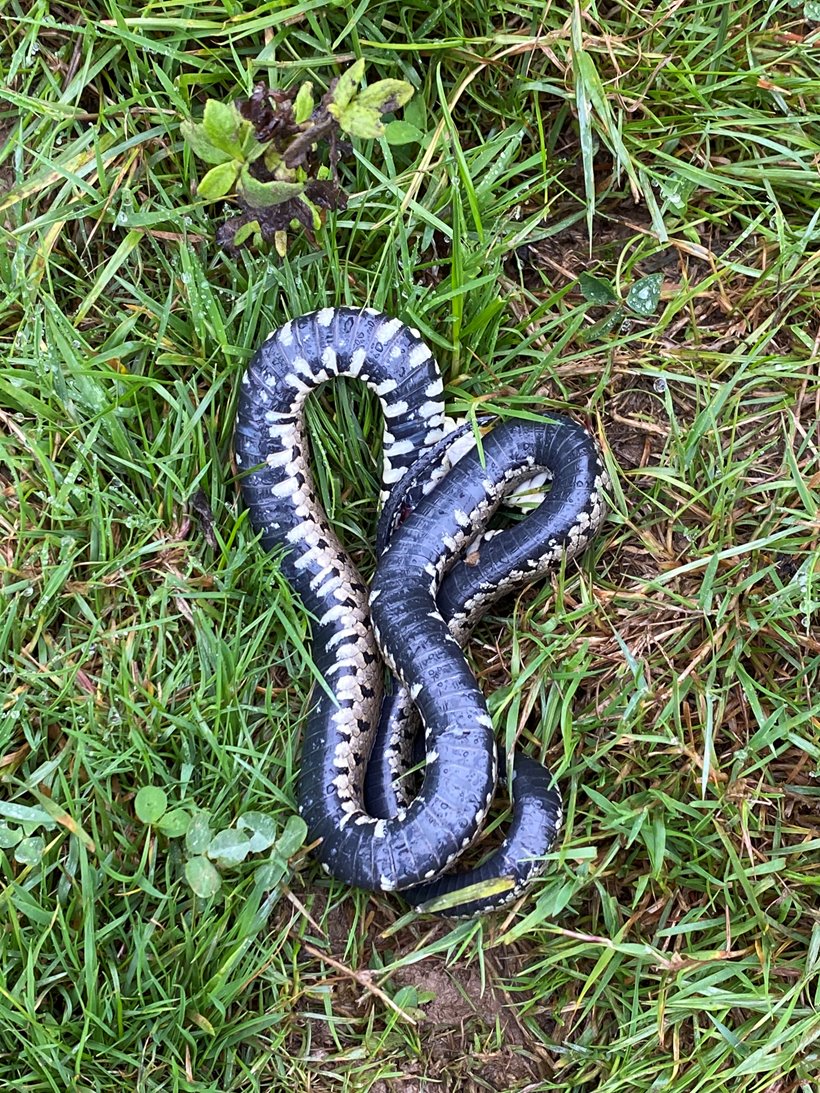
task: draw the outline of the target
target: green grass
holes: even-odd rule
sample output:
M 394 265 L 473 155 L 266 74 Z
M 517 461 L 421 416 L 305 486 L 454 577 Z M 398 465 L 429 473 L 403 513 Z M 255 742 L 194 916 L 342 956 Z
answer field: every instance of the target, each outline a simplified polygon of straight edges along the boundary
M 804 18 L 802 3 L 455 0 L 450 4 L 194 2 L 58 4 L 0 4 L 1 127 L 0 365 L 0 816 L 29 818 L 33 861 L 0 848 L 0 1078 L 14 1091 L 454 1091 L 522 1089 L 586 1093 L 817 1093 L 820 1070 L 820 657 L 818 551 L 820 360 L 820 24 Z M 230 870 L 215 901 L 196 900 L 184 879 L 186 847 L 136 819 L 133 796 L 148 783 L 164 788 L 171 805 L 208 810 L 215 830 L 256 809 L 284 825 L 292 812 L 300 730 L 311 686 L 307 621 L 248 531 L 230 462 L 238 378 L 256 344 L 286 317 L 333 302 L 378 305 L 418 326 L 438 352 L 453 413 L 488 404 L 507 416 L 541 406 L 574 410 L 600 435 L 614 479 L 610 522 L 581 563 L 494 612 L 471 648 L 501 736 L 544 758 L 558 773 L 568 807 L 567 833 L 538 889 L 507 915 L 459 925 L 408 915 L 399 901 L 330 884 L 302 852 L 272 891 L 255 877 L 261 854 Z M 351 204 L 330 219 L 315 248 L 297 238 L 287 258 L 220 255 L 211 241 L 224 212 L 192 197 L 199 166 L 182 144 L 178 125 L 211 98 L 244 95 L 255 81 L 326 83 L 360 54 L 371 74 L 409 79 L 417 89 L 408 116 L 429 136 L 422 147 L 358 142 L 342 169 Z M 329 512 L 366 570 L 371 566 L 379 456 L 379 414 L 352 384 L 310 407 L 318 481 Z M 577 277 L 585 270 L 627 291 L 641 275 L 664 273 L 658 310 L 606 328 L 607 309 L 585 301 Z M 213 514 L 213 543 L 189 500 L 199 490 Z

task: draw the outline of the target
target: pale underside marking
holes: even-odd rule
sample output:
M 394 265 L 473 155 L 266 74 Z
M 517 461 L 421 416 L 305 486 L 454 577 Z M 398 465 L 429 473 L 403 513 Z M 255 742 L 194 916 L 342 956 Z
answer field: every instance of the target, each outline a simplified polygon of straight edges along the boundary
M 390 460 L 385 458 L 385 468 L 382 472 L 382 479 L 390 485 L 405 477 L 405 468 L 401 467 L 394 467 Z M 385 502 L 390 495 L 388 490 L 382 491 Z
M 428 400 L 420 405 L 418 412 L 420 416 L 426 419 L 430 419 L 435 415 L 442 415 L 443 421 L 443 410 L 440 401 Z
M 336 654 L 337 663 L 350 663 L 363 664 L 362 651 L 360 644 L 353 642 L 346 642 L 338 647 Z
M 293 370 L 301 376 L 308 378 L 317 382 L 322 382 L 315 370 L 315 366 L 302 356 L 296 356 L 291 361 L 291 366 Z M 327 378 L 325 373 L 324 378 Z
M 427 360 L 432 357 L 431 351 L 424 342 L 420 342 L 409 351 L 408 358 L 408 362 L 410 366 L 415 368 L 423 363 Z
M 335 592 L 339 587 L 343 585 L 343 577 L 337 573 L 332 572 L 316 590 L 318 596 L 325 596 Z
M 324 552 L 320 547 L 313 545 L 302 555 L 293 562 L 294 566 L 297 570 L 301 570 L 314 561 L 318 560 L 323 556 Z M 311 580 L 311 587 L 313 582 Z
M 305 383 L 299 376 L 294 373 L 290 373 L 284 377 L 284 382 L 290 387 L 302 394 L 306 394 L 311 390 L 311 386 Z
M 340 603 L 330 607 L 319 620 L 320 625 L 325 625 L 330 622 L 336 621 L 346 616 L 349 610 L 345 604 Z
M 365 349 L 360 347 L 354 350 L 351 355 L 348 370 L 349 374 L 354 377 L 359 374 L 366 360 L 366 353 Z
M 329 676 L 338 672 L 352 667 L 361 669 L 365 668 L 364 659 L 357 649 L 355 656 L 338 659 L 330 667 L 325 670 L 325 675 Z
M 406 401 L 401 400 L 394 403 L 388 403 L 383 406 L 383 412 L 385 417 L 390 419 L 406 415 L 408 411 L 409 407 Z
M 389 446 L 387 450 L 386 455 L 392 460 L 395 456 L 400 455 L 408 454 L 414 451 L 415 446 L 411 440 L 406 440 L 394 441 Z
M 324 563 L 318 573 L 313 576 L 310 581 L 310 588 L 313 590 L 324 581 L 327 576 L 336 569 L 335 563 L 329 561 Z M 302 568 L 314 560 L 320 560 L 324 558 L 325 551 L 318 547 L 312 547 L 309 551 L 294 563 L 297 568 Z
M 386 343 L 396 335 L 403 327 L 402 321 L 396 318 L 392 318 L 383 323 L 376 331 L 376 335 L 382 343 Z
M 272 468 L 280 468 L 285 466 L 291 462 L 295 456 L 292 448 L 288 447 L 278 452 L 269 453 L 266 457 L 265 463 Z
M 301 522 L 290 530 L 285 537 L 289 543 L 297 543 L 304 542 L 310 546 L 316 545 L 321 537 L 321 530 L 314 520 L 310 519 Z
M 292 497 L 296 489 L 296 484 L 292 478 L 286 478 L 272 486 L 270 491 L 272 495 L 278 498 L 288 498 Z

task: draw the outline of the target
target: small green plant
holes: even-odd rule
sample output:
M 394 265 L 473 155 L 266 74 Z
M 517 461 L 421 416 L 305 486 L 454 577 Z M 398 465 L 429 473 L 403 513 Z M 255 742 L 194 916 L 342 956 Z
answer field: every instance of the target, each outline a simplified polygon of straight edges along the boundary
M 12 850 L 14 860 L 25 867 L 39 864 L 45 852 L 46 839 L 38 833 L 40 829 L 47 831 L 55 829 L 57 824 L 53 817 L 40 808 L 21 805 L 14 802 L 0 802 L 0 850 Z
M 221 872 L 241 864 L 250 855 L 269 851 L 267 859 L 257 867 L 256 879 L 267 888 L 275 888 L 289 870 L 289 858 L 301 848 L 308 830 L 300 816 L 292 815 L 282 831 L 271 817 L 259 811 L 249 811 L 238 817 L 235 825 L 213 832 L 209 814 L 203 810 L 193 812 L 180 807 L 168 809 L 167 794 L 159 787 L 149 785 L 141 788 L 134 801 L 135 814 L 141 822 L 171 839 L 184 838 L 185 864 L 184 871 L 186 879 L 194 894 L 202 898 L 211 898 L 219 892 L 222 882 Z
M 247 243 L 273 243 L 281 257 L 286 253 L 288 230 L 302 226 L 309 235 L 320 229 L 327 211 L 346 207 L 347 197 L 339 184 L 336 168 L 343 149 L 339 134 L 366 139 L 392 136 L 381 117 L 406 105 L 414 91 L 408 82 L 385 78 L 362 90 L 365 62 L 361 58 L 332 83 L 317 104 L 310 81 L 285 91 L 258 84 L 249 98 L 230 103 L 208 100 L 201 123 L 182 122 L 182 134 L 196 156 L 212 166 L 198 184 L 197 193 L 207 201 L 216 201 L 234 193 L 242 211 L 219 228 L 216 241 L 224 248 L 232 251 Z M 404 130 L 396 132 L 396 143 L 406 141 Z M 325 158 L 318 153 L 321 142 L 329 147 Z
M 656 311 L 660 300 L 664 274 L 658 272 L 647 275 L 633 282 L 627 292 L 626 297 L 622 300 L 615 287 L 609 280 L 583 272 L 579 278 L 579 287 L 584 298 L 592 305 L 609 308 L 609 312 L 586 332 L 586 339 L 590 340 L 608 333 L 625 320 L 630 312 L 644 318 L 650 318 Z

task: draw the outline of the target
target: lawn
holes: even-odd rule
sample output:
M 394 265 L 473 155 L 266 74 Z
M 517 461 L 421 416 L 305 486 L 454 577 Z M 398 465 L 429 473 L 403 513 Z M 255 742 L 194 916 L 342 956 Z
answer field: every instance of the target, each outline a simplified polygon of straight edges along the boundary
M 442 5 L 335 0 L 54 4 L 5 0 L 0 5 L 0 285 L 0 681 L 0 1079 L 10 1091 L 243 1091 L 419 1093 L 518 1089 L 587 1093 L 814 1093 L 820 1088 L 820 655 L 818 547 L 820 364 L 820 5 L 809 1 L 454 0 Z M 500 736 L 550 764 L 564 792 L 568 823 L 544 879 L 510 911 L 470 923 L 411 915 L 396 896 L 352 891 L 323 877 L 290 829 L 300 734 L 310 695 L 309 622 L 253 536 L 239 502 L 231 442 L 238 383 L 253 350 L 273 327 L 301 312 L 342 303 L 380 307 L 419 328 L 441 361 L 450 411 L 567 409 L 599 436 L 613 480 L 608 523 L 584 558 L 513 600 L 500 601 L 470 646 Z M 259 79 L 282 89 L 309 79 L 318 91 L 361 56 L 370 81 L 391 76 L 413 84 L 402 144 L 354 138 L 339 167 L 349 199 L 314 236 L 292 232 L 287 254 L 221 251 L 214 238 L 231 205 L 195 196 L 204 171 L 179 131 L 211 99 L 245 97 Z M 353 384 L 338 384 L 309 407 L 314 460 L 326 508 L 365 573 L 372 573 L 380 412 Z M 221 889 L 209 899 L 194 893 L 203 848 L 222 831 Z M 253 851 L 230 858 L 251 832 Z

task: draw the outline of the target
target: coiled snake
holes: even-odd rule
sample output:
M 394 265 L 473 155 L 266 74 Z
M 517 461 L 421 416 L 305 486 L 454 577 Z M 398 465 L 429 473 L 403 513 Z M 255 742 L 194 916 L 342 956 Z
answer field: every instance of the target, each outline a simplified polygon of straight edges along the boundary
M 482 913 L 514 898 L 541 867 L 561 822 L 561 802 L 543 766 L 516 756 L 513 820 L 504 845 L 467 874 L 444 873 L 480 832 L 497 786 L 497 751 L 487 706 L 460 649 L 480 615 L 497 596 L 525 584 L 583 548 L 602 521 L 605 474 L 595 443 L 583 428 L 560 416 L 499 424 L 437 481 L 450 451 L 438 365 L 417 332 L 377 311 L 330 307 L 285 323 L 260 347 L 243 376 L 235 434 L 236 457 L 250 519 L 266 549 L 282 551 L 281 571 L 313 618 L 313 659 L 329 687 L 317 688 L 306 726 L 297 791 L 300 810 L 324 870 L 349 884 L 368 889 L 399 890 L 416 905 L 492 878 L 509 877 L 505 892 L 459 903 L 452 914 Z M 339 376 L 357 377 L 377 394 L 385 416 L 381 502 L 389 502 L 390 528 L 380 530 L 384 548 L 369 593 L 328 523 L 311 481 L 303 419 L 304 400 L 315 386 Z M 550 491 L 541 505 L 510 529 L 485 532 L 489 519 L 509 490 L 543 470 L 550 475 Z M 423 720 L 425 765 L 420 789 L 412 799 L 400 780 L 412 759 L 415 708 Z M 384 658 L 401 685 L 382 710 Z M 365 797 L 365 774 L 377 734 Z

